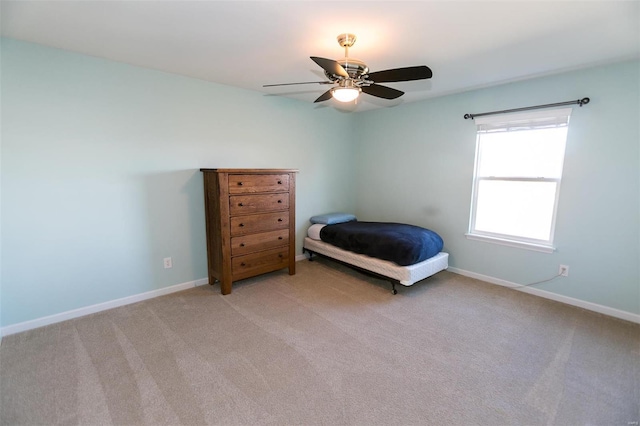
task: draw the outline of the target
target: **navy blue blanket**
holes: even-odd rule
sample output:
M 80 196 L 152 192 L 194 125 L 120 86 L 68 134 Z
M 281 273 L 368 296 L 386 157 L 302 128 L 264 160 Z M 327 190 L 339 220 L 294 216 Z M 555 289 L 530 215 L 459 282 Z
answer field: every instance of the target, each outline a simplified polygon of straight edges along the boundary
M 430 230 L 413 225 L 394 223 L 352 221 L 338 224 L 327 225 L 321 229 L 320 234 L 321 240 L 342 249 L 369 256 L 394 262 L 401 266 L 411 265 L 425 260 L 439 253 L 443 247 L 443 240 L 438 234 Z

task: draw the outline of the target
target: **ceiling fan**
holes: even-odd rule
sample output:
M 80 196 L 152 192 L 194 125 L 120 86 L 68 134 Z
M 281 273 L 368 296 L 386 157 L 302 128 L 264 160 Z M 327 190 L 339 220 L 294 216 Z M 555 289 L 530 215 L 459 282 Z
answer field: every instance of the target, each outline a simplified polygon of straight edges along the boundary
M 365 63 L 357 59 L 348 57 L 348 50 L 356 42 L 356 36 L 352 34 L 342 34 L 337 37 L 338 42 L 345 50 L 345 58 L 336 61 L 329 59 L 311 56 L 312 60 L 324 70 L 325 75 L 329 81 L 272 84 L 264 85 L 263 87 L 285 86 L 303 84 L 331 84 L 336 85 L 315 99 L 315 103 L 325 101 L 332 97 L 341 102 L 349 102 L 355 100 L 363 92 L 369 95 L 385 99 L 395 99 L 403 95 L 402 91 L 378 84 L 378 83 L 399 82 L 427 79 L 432 78 L 432 70 L 425 65 L 384 70 L 371 73 Z

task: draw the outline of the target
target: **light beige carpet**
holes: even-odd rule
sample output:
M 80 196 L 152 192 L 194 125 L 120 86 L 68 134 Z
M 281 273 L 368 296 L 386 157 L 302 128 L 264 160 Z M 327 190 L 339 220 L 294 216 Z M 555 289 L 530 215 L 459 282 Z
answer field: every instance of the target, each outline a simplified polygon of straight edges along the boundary
M 446 272 L 442 272 L 393 296 L 386 281 L 370 278 L 328 260 L 298 262 L 298 273 L 293 277 L 282 271 L 236 283 L 232 295 L 220 296 L 218 286 L 205 286 L 3 338 L 0 349 L 1 421 L 3 425 L 68 424 L 150 424 L 409 425 L 629 425 L 640 420 L 640 326 Z

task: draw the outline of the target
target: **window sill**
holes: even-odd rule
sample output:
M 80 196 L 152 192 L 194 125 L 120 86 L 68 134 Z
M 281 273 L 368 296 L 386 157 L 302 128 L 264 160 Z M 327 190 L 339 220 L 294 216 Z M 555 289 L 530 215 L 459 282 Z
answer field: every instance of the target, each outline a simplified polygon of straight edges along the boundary
M 556 247 L 537 244 L 518 241 L 504 239 L 492 237 L 481 235 L 465 233 L 467 239 L 487 242 L 506 246 L 524 249 L 541 252 L 548 253 L 553 253 Z

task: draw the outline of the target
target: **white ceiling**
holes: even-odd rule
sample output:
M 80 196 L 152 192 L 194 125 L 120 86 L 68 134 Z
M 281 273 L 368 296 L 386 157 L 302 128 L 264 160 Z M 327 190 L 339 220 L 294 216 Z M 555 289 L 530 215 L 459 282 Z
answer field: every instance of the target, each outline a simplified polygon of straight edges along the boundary
M 306 85 L 264 88 L 263 84 L 325 80 L 323 72 L 308 56 L 342 59 L 344 52 L 335 39 L 343 32 L 356 33 L 357 40 L 349 55 L 366 62 L 371 71 L 427 64 L 435 74 L 431 80 L 384 84 L 406 92 L 400 99 L 389 101 L 362 95 L 352 110 L 364 110 L 424 99 L 582 67 L 640 57 L 640 1 L 415 1 L 411 2 L 391 1 L 250 1 L 1 1 L 1 32 L 4 36 L 246 89 L 312 102 L 330 86 Z M 337 101 L 331 100 L 318 105 L 340 107 Z

